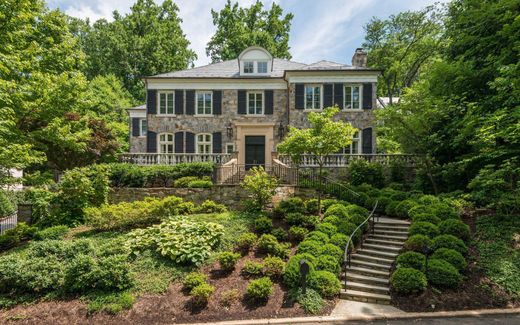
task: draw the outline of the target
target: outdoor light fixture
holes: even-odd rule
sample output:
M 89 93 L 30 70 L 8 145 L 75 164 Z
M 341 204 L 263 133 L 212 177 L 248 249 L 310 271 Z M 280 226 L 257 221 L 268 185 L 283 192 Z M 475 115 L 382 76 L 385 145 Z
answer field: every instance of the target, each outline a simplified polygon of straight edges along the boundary
M 232 123 L 229 123 L 227 127 L 226 128 L 228 138 L 232 138 L 233 136 L 233 128 Z
M 282 122 L 281 121 L 278 127 L 278 134 L 280 139 L 282 139 L 284 137 L 286 129 Z

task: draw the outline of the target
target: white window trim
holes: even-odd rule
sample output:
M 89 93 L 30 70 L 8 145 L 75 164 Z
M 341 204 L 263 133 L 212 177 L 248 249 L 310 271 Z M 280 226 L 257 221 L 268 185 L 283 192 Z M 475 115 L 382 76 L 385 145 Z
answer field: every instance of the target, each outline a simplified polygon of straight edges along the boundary
M 236 150 L 235 143 L 226 143 L 226 152 L 227 154 L 231 154 L 235 152 L 236 152 Z M 233 150 L 230 152 L 228 152 L 228 147 L 231 146 L 233 147 Z
M 343 84 L 343 109 L 349 111 L 363 111 L 363 85 L 361 84 Z M 346 93 L 345 88 L 348 87 L 354 87 L 357 86 L 359 87 L 359 98 L 360 96 L 359 104 L 359 108 L 346 108 Z
M 213 135 L 210 133 L 199 133 L 195 135 L 195 146 L 196 150 L 195 150 L 197 154 L 212 154 L 213 152 Z M 201 153 L 199 150 L 199 139 L 198 139 L 200 135 L 207 136 L 205 135 L 209 135 L 210 137 L 210 141 L 208 142 L 204 141 L 201 143 L 205 144 L 209 144 L 210 146 L 210 152 L 208 153 Z
M 241 74 L 246 75 L 258 75 L 265 76 L 269 75 L 270 65 L 270 64 L 269 60 L 266 60 L 261 59 L 257 60 L 243 60 L 241 63 Z M 258 66 L 259 62 L 265 62 L 266 64 L 266 72 L 259 72 L 258 70 Z M 245 72 L 245 64 L 248 63 L 253 63 L 253 72 Z
M 143 121 L 147 123 L 147 122 L 146 118 L 139 118 L 139 137 L 145 137 L 148 135 L 145 133 L 143 133 L 143 124 L 142 126 Z
M 254 65 L 255 69 L 255 73 L 259 75 L 267 75 L 269 72 L 269 62 L 266 60 L 257 60 Z M 262 62 L 266 64 L 266 72 L 259 72 L 258 66 L 260 62 Z
M 313 111 L 322 111 L 323 109 L 323 85 L 321 84 L 314 84 L 310 83 L 308 84 L 304 84 L 304 111 L 310 112 Z M 320 88 L 320 108 L 316 109 L 317 108 L 307 108 L 306 105 L 307 104 L 306 97 L 306 87 L 316 87 L 319 86 Z
M 196 91 L 195 96 L 195 112 L 194 116 L 201 117 L 211 117 L 214 115 L 213 112 L 213 91 L 207 90 L 199 90 L 201 91 Z M 198 95 L 201 94 L 210 94 L 211 99 L 210 103 L 211 107 L 211 113 L 209 114 L 205 113 L 201 114 L 198 113 Z M 204 106 L 204 112 L 205 110 L 206 106 L 205 108 Z
M 246 115 L 253 116 L 261 116 L 265 115 L 265 92 L 263 91 L 248 91 L 247 94 L 247 102 Z M 260 114 L 256 114 L 256 113 L 253 114 L 249 113 L 249 94 L 260 94 L 262 97 L 262 110 Z
M 246 75 L 254 75 L 256 72 L 256 64 L 254 60 L 246 60 L 242 61 L 242 73 Z M 253 65 L 253 72 L 246 72 L 245 69 L 245 64 L 248 63 L 252 63 Z
M 163 132 L 158 134 L 157 135 L 157 153 L 167 154 L 171 154 L 175 153 L 175 134 L 173 133 L 167 132 Z M 172 152 L 170 153 L 165 153 L 161 152 L 161 145 L 163 144 L 171 144 L 172 146 Z M 161 141 L 160 139 L 161 135 L 169 135 L 167 134 L 172 135 L 172 140 L 171 142 L 167 141 Z
M 171 116 L 169 117 L 175 117 L 175 92 L 173 91 L 158 91 L 157 94 L 157 109 L 156 114 L 165 117 Z M 162 114 L 160 111 L 160 98 L 161 94 L 172 94 L 173 96 L 173 102 L 172 113 L 168 113 Z
M 353 137 L 353 139 L 352 143 L 348 146 L 349 152 L 347 153 L 345 153 L 345 148 L 343 149 L 343 153 L 346 154 L 361 154 L 362 134 L 361 130 L 359 130 L 358 133 L 358 137 L 356 138 Z M 358 152 L 354 153 L 349 151 L 352 146 L 353 141 L 354 143 L 354 139 L 357 139 L 358 145 Z

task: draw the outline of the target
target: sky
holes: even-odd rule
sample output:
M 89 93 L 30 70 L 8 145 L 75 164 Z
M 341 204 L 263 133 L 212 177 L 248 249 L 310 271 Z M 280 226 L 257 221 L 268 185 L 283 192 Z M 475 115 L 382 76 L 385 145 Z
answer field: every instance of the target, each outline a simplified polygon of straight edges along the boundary
M 292 12 L 294 16 L 292 23 L 289 43 L 293 61 L 305 63 L 311 63 L 321 60 L 329 60 L 350 65 L 352 56 L 356 48 L 361 47 L 364 35 L 363 26 L 373 17 L 385 18 L 393 14 L 409 10 L 419 10 L 440 0 L 275 0 L 286 12 Z M 195 62 L 196 66 L 207 64 L 211 60 L 206 56 L 205 47 L 215 30 L 211 16 L 211 9 L 219 10 L 224 7 L 226 0 L 174 0 L 180 9 L 179 14 L 183 20 L 182 27 L 188 39 L 191 43 L 191 47 L 197 54 L 198 58 Z M 128 13 L 135 0 L 47 0 L 48 6 L 53 9 L 59 8 L 67 14 L 79 18 L 89 18 L 92 22 L 101 18 L 112 20 L 112 13 L 115 9 L 120 13 Z M 256 0 L 237 0 L 243 6 L 249 6 Z M 273 0 L 263 0 L 264 5 L 270 7 Z M 163 0 L 154 0 L 159 3 Z

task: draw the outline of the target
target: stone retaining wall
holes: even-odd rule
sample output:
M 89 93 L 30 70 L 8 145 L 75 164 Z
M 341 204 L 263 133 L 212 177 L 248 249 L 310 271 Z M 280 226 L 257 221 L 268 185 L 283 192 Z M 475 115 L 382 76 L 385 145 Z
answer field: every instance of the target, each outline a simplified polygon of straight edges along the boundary
M 199 204 L 208 199 L 227 206 L 231 209 L 239 209 L 243 207 L 245 200 L 249 199 L 249 195 L 244 189 L 239 186 L 233 185 L 217 185 L 210 188 L 111 188 L 109 195 L 109 203 L 129 202 L 141 200 L 147 197 L 156 197 L 161 198 L 169 196 L 177 196 L 189 201 Z M 273 203 L 275 204 L 284 199 L 294 196 L 299 196 L 305 199 L 316 197 L 315 191 L 311 189 L 307 189 L 290 186 L 285 186 L 276 188 L 276 194 L 273 198 Z

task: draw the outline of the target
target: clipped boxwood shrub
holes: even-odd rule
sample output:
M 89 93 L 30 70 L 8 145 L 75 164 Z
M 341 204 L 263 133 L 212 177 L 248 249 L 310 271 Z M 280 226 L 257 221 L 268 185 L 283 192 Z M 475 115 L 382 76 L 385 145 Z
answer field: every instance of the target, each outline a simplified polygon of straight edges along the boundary
M 297 243 L 300 242 L 305 239 L 305 238 L 309 231 L 306 228 L 297 226 L 291 226 L 288 231 L 289 237 L 292 241 Z
M 273 227 L 273 224 L 271 219 L 267 217 L 259 217 L 254 220 L 254 227 L 257 232 L 262 233 L 270 233 Z
M 236 242 L 236 246 L 238 250 L 247 251 L 249 251 L 255 244 L 257 240 L 257 235 L 253 233 L 249 232 L 248 233 L 244 233 L 239 236 Z
M 281 258 L 274 256 L 269 256 L 264 259 L 263 273 L 267 276 L 274 278 L 278 278 L 282 276 L 284 272 L 286 264 Z
M 464 257 L 457 251 L 453 249 L 444 248 L 440 248 L 436 250 L 432 256 L 433 259 L 438 259 L 443 260 L 449 263 L 455 267 L 458 271 L 462 271 L 466 269 L 467 265 L 467 263 Z
M 306 240 L 310 240 L 318 242 L 322 244 L 324 244 L 328 243 L 330 239 L 328 235 L 319 231 L 313 231 L 307 234 Z
M 302 199 L 298 197 L 294 197 L 286 200 L 281 201 L 278 206 L 278 210 L 285 214 L 290 213 L 300 213 L 304 214 L 306 212 L 306 208 L 304 203 Z
M 207 283 L 203 283 L 195 287 L 190 291 L 190 295 L 193 299 L 195 304 L 199 305 L 206 304 L 211 296 L 215 290 L 215 288 L 209 284 Z
M 396 260 L 398 268 L 412 268 L 420 271 L 424 271 L 424 269 L 426 258 L 423 254 L 417 252 L 411 251 L 400 254 Z
M 318 200 L 316 199 L 310 199 L 305 202 L 306 213 L 316 215 L 321 211 L 318 211 Z M 323 207 L 323 203 L 322 201 L 322 205 Z
M 273 283 L 269 277 L 262 277 L 262 278 L 255 280 L 250 281 L 248 285 L 246 290 L 247 294 L 251 299 L 256 300 L 267 300 L 270 295 L 272 294 L 273 290 Z
M 324 223 L 329 223 L 335 225 L 339 224 L 340 223 L 340 219 L 338 217 L 334 216 L 330 215 L 332 216 L 325 217 L 322 221 Z
M 218 260 L 220 265 L 223 270 L 229 271 L 235 269 L 235 266 L 241 256 L 240 254 L 232 252 L 223 252 L 219 255 Z
M 439 231 L 438 227 L 431 223 L 427 222 L 415 222 L 410 226 L 409 231 L 409 235 L 411 236 L 416 235 L 418 234 L 427 236 L 430 238 L 437 237 L 435 236 L 439 235 Z
M 320 250 L 320 255 L 327 255 L 334 256 L 339 262 L 342 258 L 343 256 L 343 249 L 340 248 L 330 243 L 322 246 Z
M 313 256 L 318 257 L 321 253 L 321 251 L 323 244 L 319 242 L 310 239 L 306 239 L 300 243 L 297 249 L 297 253 L 300 254 L 307 253 Z
M 271 232 L 271 234 L 275 236 L 279 241 L 286 241 L 288 237 L 288 235 L 286 231 L 282 228 L 280 227 L 276 227 L 278 228 L 274 228 Z
M 349 236 L 339 233 L 331 237 L 330 242 L 332 244 L 338 247 L 343 250 L 344 250 L 349 240 Z M 353 242 L 351 241 L 349 247 L 350 245 L 349 249 L 353 249 Z
M 317 258 L 316 267 L 317 270 L 321 270 L 328 271 L 338 276 L 340 273 L 341 268 L 337 258 L 334 256 L 326 255 L 322 255 Z
M 264 267 L 264 264 L 252 261 L 246 261 L 244 265 L 241 270 L 241 274 L 242 274 L 247 277 L 252 277 L 261 275 Z
M 51 227 L 38 231 L 34 234 L 34 239 L 37 240 L 55 239 L 60 239 L 64 237 L 68 232 L 69 231 L 69 227 L 64 225 L 57 225 L 59 226 L 55 226 Z
M 412 221 L 415 222 L 427 222 L 437 225 L 441 222 L 440 218 L 439 218 L 433 214 L 429 213 L 419 213 L 412 217 Z
M 449 219 L 442 221 L 439 225 L 439 229 L 441 234 L 445 234 L 452 235 L 466 241 L 470 240 L 470 230 L 469 226 L 462 221 L 457 219 Z
M 339 293 L 341 289 L 341 284 L 337 276 L 331 272 L 327 271 L 319 270 L 321 271 L 316 271 L 309 276 L 308 285 L 313 289 L 317 291 L 323 297 L 329 298 L 333 297 Z
M 404 244 L 404 247 L 407 251 L 424 252 L 427 247 L 432 247 L 432 240 L 428 237 L 427 236 L 418 234 L 419 235 L 414 235 L 408 238 Z
M 391 201 L 386 205 L 385 210 L 385 214 L 389 216 L 395 216 L 396 214 L 396 208 L 400 201 Z
M 312 274 L 315 270 L 315 265 L 317 261 L 316 257 L 309 254 L 297 254 L 292 256 L 287 263 L 284 273 L 283 278 L 284 283 L 290 288 L 299 287 L 301 283 L 300 273 L 299 269 L 301 260 L 305 260 L 309 265 L 309 274 Z
M 345 205 L 337 203 L 332 205 L 325 211 L 324 216 L 325 217 L 331 216 L 335 216 L 339 218 L 340 220 L 348 218 L 349 214 L 347 209 Z
M 459 216 L 455 208 L 454 208 L 450 206 L 446 203 L 436 203 L 431 206 L 431 210 L 436 216 L 442 220 L 453 219 L 459 219 Z
M 416 202 L 410 199 L 406 199 L 408 200 L 401 201 L 395 208 L 395 215 L 400 218 L 405 218 L 405 219 L 409 217 L 408 213 L 410 209 L 416 206 L 417 204 Z
M 446 288 L 455 288 L 459 286 L 462 282 L 462 277 L 456 268 L 446 261 L 438 259 L 432 259 L 428 261 L 427 277 L 430 283 L 435 286 Z
M 426 288 L 427 284 L 427 279 L 424 273 L 414 268 L 400 267 L 393 273 L 390 279 L 390 282 L 392 286 L 398 293 L 405 294 L 422 291 Z
M 322 200 L 322 207 L 323 211 L 327 211 L 328 208 L 333 205 L 339 203 L 339 201 L 335 199 L 326 199 Z
M 208 180 L 194 180 L 190 182 L 189 181 L 188 187 L 191 188 L 211 188 L 213 185 L 212 181 Z
M 269 254 L 281 257 L 287 257 L 289 244 L 285 244 L 279 243 L 277 239 L 273 235 L 267 234 L 263 234 L 259 239 L 257 245 L 258 250 L 263 253 Z
M 326 234 L 330 237 L 337 233 L 337 227 L 330 223 L 324 222 L 319 224 L 318 224 L 315 229 L 315 230 Z
M 292 213 L 287 213 L 284 218 L 287 223 L 291 225 L 302 226 L 303 226 L 305 219 L 305 215 L 299 212 L 296 212 Z
M 452 235 L 439 235 L 433 239 L 432 246 L 433 249 L 436 250 L 440 248 L 446 248 L 453 249 L 457 251 L 463 255 L 466 255 L 468 250 L 467 246 L 466 246 L 462 240 Z

